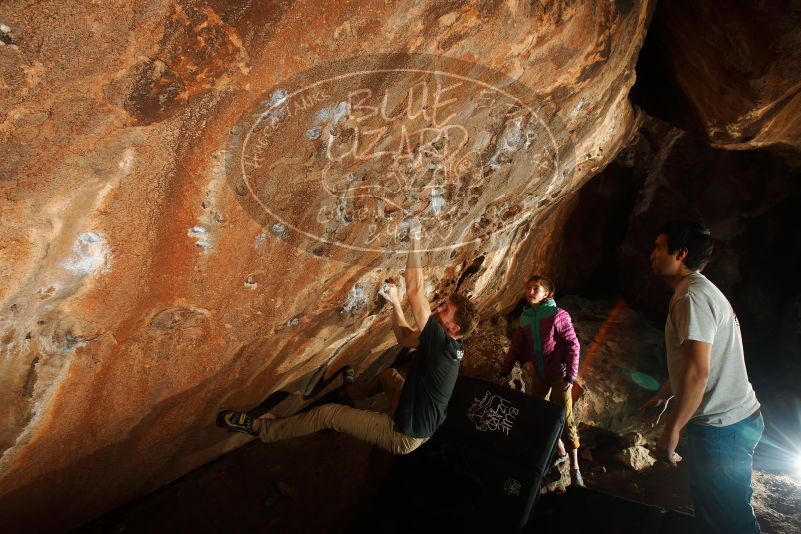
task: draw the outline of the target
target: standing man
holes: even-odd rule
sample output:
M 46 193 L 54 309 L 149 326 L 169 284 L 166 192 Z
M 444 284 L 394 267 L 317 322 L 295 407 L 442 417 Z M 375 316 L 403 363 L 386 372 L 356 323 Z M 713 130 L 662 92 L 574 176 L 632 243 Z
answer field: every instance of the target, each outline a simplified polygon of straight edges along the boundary
M 453 294 L 433 312 L 423 290 L 423 277 L 419 247 L 420 232 L 419 223 L 410 236 L 410 249 L 405 273 L 406 293 L 417 328 L 412 328 L 407 321 L 394 284 L 386 284 L 380 294 L 392 304 L 392 328 L 398 342 L 402 346 L 417 349 L 414 361 L 405 380 L 393 369 L 388 369 L 378 377 L 390 402 L 389 412 L 385 413 L 357 409 L 338 404 L 327 404 L 294 416 L 278 419 L 255 419 L 242 412 L 222 411 L 217 418 L 228 430 L 258 435 L 263 442 L 271 442 L 310 434 L 323 429 L 334 429 L 375 445 L 396 454 L 405 454 L 414 450 L 428 440 L 446 417 L 446 409 L 455 384 L 464 350 L 461 339 L 475 327 L 478 317 L 476 310 L 466 298 L 458 294 Z
M 760 407 L 747 375 L 739 323 L 731 305 L 719 289 L 700 273 L 711 257 L 713 246 L 709 230 L 692 222 L 676 221 L 664 225 L 656 239 L 650 259 L 653 272 L 663 277 L 674 288 L 665 329 L 668 372 L 668 381 L 642 408 L 644 420 L 654 426 L 658 421 L 658 415 L 651 416 L 647 413 L 661 414 L 668 400 L 674 397 L 665 427 L 657 443 L 657 455 L 675 466 L 673 454 L 679 441 L 680 432 L 686 427 L 688 448 L 687 461 L 698 532 L 733 533 L 752 533 L 761 531 L 750 503 L 753 454 L 764 428 Z

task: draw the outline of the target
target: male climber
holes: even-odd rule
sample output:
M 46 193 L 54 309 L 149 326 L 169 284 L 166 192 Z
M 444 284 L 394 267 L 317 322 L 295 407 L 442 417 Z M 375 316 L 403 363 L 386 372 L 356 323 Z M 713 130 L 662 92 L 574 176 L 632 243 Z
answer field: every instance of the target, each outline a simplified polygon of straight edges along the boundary
M 306 435 L 325 429 L 334 429 L 375 445 L 396 454 L 407 454 L 426 442 L 445 419 L 447 406 L 457 379 L 460 364 L 464 351 L 461 339 L 475 327 L 478 317 L 475 307 L 462 295 L 452 293 L 433 313 L 423 290 L 423 272 L 420 263 L 420 228 L 418 223 L 416 229 L 410 232 L 410 249 L 404 276 L 407 296 L 417 328 L 412 328 L 407 322 L 396 288 L 393 284 L 386 284 L 380 293 L 392 306 L 392 328 L 400 346 L 416 349 L 415 357 L 406 379 L 390 367 L 378 377 L 389 401 L 389 412 L 362 410 L 339 404 L 326 404 L 287 418 L 269 418 L 255 419 L 242 412 L 224 411 L 219 414 L 219 421 L 230 430 L 258 436 L 265 443 Z

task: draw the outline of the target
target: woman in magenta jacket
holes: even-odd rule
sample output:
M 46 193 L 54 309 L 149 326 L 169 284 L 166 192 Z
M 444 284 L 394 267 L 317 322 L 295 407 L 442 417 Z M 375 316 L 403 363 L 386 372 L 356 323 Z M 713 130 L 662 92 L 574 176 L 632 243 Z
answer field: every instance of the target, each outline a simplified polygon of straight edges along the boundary
M 520 319 L 520 324 L 513 336 L 511 346 L 499 372 L 502 377 L 507 376 L 516 362 L 524 363 L 530 361 L 533 365 L 531 394 L 536 397 L 547 399 L 560 406 L 564 406 L 566 411 L 566 422 L 563 434 L 564 441 L 559 439 L 559 455 L 554 463 L 561 463 L 569 458 L 572 484 L 584 486 L 578 463 L 579 436 L 576 422 L 573 415 L 571 390 L 578 373 L 580 346 L 570 316 L 565 310 L 558 308 L 553 298 L 555 284 L 546 277 L 536 275 L 529 278 L 523 297 L 528 305 Z M 568 450 L 564 449 L 566 441 Z

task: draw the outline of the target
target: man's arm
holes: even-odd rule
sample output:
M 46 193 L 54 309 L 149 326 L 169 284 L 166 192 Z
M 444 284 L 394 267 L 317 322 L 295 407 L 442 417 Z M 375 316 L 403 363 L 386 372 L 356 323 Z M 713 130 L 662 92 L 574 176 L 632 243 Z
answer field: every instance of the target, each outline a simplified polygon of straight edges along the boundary
M 386 293 L 384 290 L 380 291 L 380 295 L 390 302 L 393 308 L 392 317 L 392 326 L 397 342 L 402 346 L 410 348 L 417 348 L 419 344 L 419 331 L 412 329 L 407 321 L 401 304 L 397 294 L 397 287 L 393 284 L 387 284 L 387 288 Z
M 673 394 L 669 378 L 664 383 L 658 391 L 647 401 L 640 407 L 641 420 L 645 423 L 652 427 L 656 426 L 659 422 L 667 407 L 668 402 L 673 398 Z
M 642 412 L 649 408 L 653 407 L 660 404 L 669 398 L 673 397 L 672 387 L 669 379 L 667 379 L 656 393 L 647 401 L 642 406 L 640 410 Z
M 697 410 L 703 398 L 709 374 L 711 347 L 710 343 L 692 340 L 688 340 L 681 346 L 682 366 L 678 382 L 671 385 L 675 393 L 674 407 L 669 415 L 665 428 L 657 443 L 657 454 L 670 463 L 675 464 L 672 457 L 679 440 L 680 432 Z
M 672 397 L 673 395 L 672 387 L 669 379 L 667 379 L 660 388 L 654 396 L 655 397 L 659 398 L 664 400 L 665 398 Z
M 425 326 L 431 314 L 431 307 L 425 295 L 423 285 L 423 271 L 421 265 L 420 252 L 419 248 L 420 244 L 420 237 L 421 229 L 419 221 L 415 219 L 410 226 L 410 248 L 407 259 L 407 265 L 404 274 L 404 278 L 406 286 L 406 294 L 410 304 L 412 313 L 418 328 L 421 332 Z

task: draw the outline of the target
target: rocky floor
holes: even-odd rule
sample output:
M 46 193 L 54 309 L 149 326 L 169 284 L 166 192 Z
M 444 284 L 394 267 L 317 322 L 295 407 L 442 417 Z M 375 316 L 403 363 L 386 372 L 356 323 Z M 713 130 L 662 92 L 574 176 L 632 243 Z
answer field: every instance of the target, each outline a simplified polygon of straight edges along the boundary
M 270 445 L 253 442 L 135 502 L 129 504 L 83 527 L 80 532 L 165 532 L 186 531 L 211 532 L 347 532 L 382 488 L 394 461 L 393 456 L 335 432 L 326 432 Z M 656 433 L 642 429 L 637 421 L 636 408 L 649 394 L 650 384 L 641 374 L 660 380 L 658 359 L 662 333 L 620 302 L 597 303 L 570 297 L 559 303 L 571 311 L 585 354 L 576 407 L 581 421 L 582 471 L 588 488 L 643 503 L 693 513 L 683 464 L 673 468 L 658 464 L 637 471 L 619 458 L 622 450 L 634 444 L 641 451 L 633 465 L 647 464 Z M 771 465 L 768 446 L 756 450 L 753 505 L 765 532 L 792 533 L 801 531 L 801 482 Z M 505 317 L 486 321 L 468 343 L 469 355 L 462 367 L 466 375 L 490 377 L 509 344 Z M 565 465 L 560 472 L 549 479 L 542 489 L 556 496 L 541 500 L 540 506 L 551 506 L 570 482 Z

